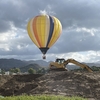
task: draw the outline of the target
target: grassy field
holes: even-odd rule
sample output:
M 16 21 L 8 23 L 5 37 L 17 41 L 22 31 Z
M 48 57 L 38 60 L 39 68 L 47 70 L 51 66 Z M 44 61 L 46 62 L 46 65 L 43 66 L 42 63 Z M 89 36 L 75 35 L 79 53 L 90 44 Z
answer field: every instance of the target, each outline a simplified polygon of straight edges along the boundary
M 55 96 L 51 95 L 53 96 L 49 95 L 40 95 L 36 96 L 20 96 L 6 97 L 2 98 L 1 96 L 0 100 L 87 100 L 87 99 L 79 97 L 71 97 L 59 96 L 53 95 Z

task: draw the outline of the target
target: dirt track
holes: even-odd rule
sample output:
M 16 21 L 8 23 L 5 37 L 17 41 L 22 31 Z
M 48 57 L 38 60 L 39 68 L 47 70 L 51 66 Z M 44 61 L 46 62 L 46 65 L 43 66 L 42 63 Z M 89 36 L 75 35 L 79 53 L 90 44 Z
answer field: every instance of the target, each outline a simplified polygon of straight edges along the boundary
M 99 100 L 100 100 L 100 72 L 95 72 L 91 73 L 87 72 L 72 72 L 62 71 L 60 72 L 51 72 L 44 75 L 39 74 L 29 75 L 23 75 L 5 76 L 0 76 L 0 95 L 7 96 L 13 95 L 30 94 L 34 95 L 37 94 L 54 94 L 58 95 L 73 96 L 80 96 L 88 98 L 95 98 Z

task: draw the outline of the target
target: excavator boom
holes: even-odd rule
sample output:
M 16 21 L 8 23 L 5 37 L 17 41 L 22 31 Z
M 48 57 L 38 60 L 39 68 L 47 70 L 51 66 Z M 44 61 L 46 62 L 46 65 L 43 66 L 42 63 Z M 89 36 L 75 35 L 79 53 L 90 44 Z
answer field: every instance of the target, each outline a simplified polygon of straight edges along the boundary
M 71 63 L 81 67 L 82 68 L 86 69 L 90 72 L 93 72 L 91 68 L 85 64 L 79 62 L 73 59 L 69 59 L 65 61 L 64 64 L 68 65 L 66 64 Z

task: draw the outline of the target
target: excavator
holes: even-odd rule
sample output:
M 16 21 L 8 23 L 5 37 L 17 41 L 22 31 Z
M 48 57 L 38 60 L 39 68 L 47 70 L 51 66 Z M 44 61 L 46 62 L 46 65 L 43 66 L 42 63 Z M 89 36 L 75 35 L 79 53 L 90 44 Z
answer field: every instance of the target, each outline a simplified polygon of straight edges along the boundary
M 73 59 L 70 59 L 66 60 L 63 58 L 57 58 L 55 62 L 51 62 L 49 65 L 50 70 L 54 70 L 63 71 L 68 71 L 68 69 L 66 67 L 67 64 L 71 63 L 81 67 L 81 68 L 85 69 L 90 72 L 93 72 L 91 68 L 85 64 L 79 62 Z

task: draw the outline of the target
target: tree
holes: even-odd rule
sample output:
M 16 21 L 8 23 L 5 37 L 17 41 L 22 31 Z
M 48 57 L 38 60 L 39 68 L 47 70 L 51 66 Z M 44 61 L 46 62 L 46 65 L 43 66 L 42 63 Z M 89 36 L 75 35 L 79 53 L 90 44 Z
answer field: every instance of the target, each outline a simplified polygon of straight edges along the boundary
M 15 73 L 19 73 L 20 71 L 20 69 L 19 68 L 15 68 Z
M 2 68 L 0 73 L 3 74 L 1 75 L 5 74 L 5 70 L 3 69 Z
M 37 73 L 41 73 L 41 69 L 40 67 L 37 71 Z
M 29 68 L 28 71 L 29 74 L 35 74 L 36 72 L 37 71 L 32 68 Z
M 47 72 L 46 71 L 45 68 L 42 68 L 41 71 L 43 73 Z
M 11 74 L 12 73 L 16 73 L 20 72 L 20 69 L 18 68 L 14 68 L 10 69 Z
M 46 73 L 46 72 L 45 68 L 41 68 L 36 72 L 38 73 L 42 73 L 42 74 Z
M 93 66 L 91 67 L 93 71 L 100 71 L 100 67 Z

